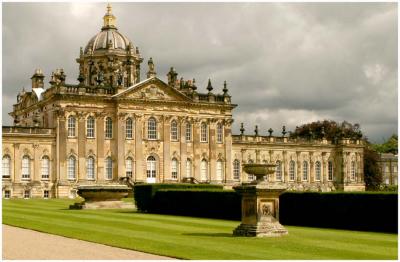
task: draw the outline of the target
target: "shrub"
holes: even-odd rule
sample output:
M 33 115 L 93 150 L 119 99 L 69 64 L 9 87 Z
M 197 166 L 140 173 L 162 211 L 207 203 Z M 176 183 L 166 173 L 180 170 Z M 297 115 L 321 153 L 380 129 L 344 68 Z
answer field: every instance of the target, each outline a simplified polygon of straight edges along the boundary
M 220 185 L 200 184 L 138 184 L 133 187 L 133 192 L 136 205 L 139 211 L 145 212 L 149 212 L 151 208 L 153 201 L 154 196 L 157 191 L 163 189 L 193 189 L 206 190 L 210 189 L 215 190 L 222 190 L 224 186 Z
M 154 204 L 151 211 L 152 212 L 160 214 L 167 214 L 187 216 L 202 217 L 235 220 L 241 220 L 241 196 L 232 190 L 201 190 L 197 189 L 177 190 L 172 190 L 168 189 L 166 190 L 160 190 L 155 193 L 154 200 Z
M 397 232 L 397 194 L 386 192 L 341 192 L 323 193 L 301 192 L 288 192 L 280 195 L 280 223 L 287 225 L 293 225 L 319 227 L 325 227 L 358 230 L 392 232 Z

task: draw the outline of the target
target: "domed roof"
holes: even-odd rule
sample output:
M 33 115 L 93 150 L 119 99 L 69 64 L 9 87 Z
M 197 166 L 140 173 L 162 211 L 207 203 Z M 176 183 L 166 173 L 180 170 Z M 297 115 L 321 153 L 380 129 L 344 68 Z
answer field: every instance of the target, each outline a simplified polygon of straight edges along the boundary
M 98 50 L 120 50 L 124 51 L 132 48 L 133 50 L 133 45 L 129 39 L 119 32 L 115 25 L 115 20 L 116 20 L 115 16 L 111 12 L 111 6 L 109 3 L 107 7 L 107 12 L 103 18 L 104 21 L 104 25 L 99 33 L 92 37 L 86 46 L 84 53 L 86 54 L 90 52 L 95 52 Z
M 93 37 L 91 39 L 88 43 L 85 48 L 85 54 L 86 54 L 90 51 L 102 50 L 111 49 L 127 50 L 128 47 L 132 48 L 133 46 L 130 40 L 122 34 L 117 31 L 119 30 L 112 28 L 103 28 L 102 31 L 97 34 Z

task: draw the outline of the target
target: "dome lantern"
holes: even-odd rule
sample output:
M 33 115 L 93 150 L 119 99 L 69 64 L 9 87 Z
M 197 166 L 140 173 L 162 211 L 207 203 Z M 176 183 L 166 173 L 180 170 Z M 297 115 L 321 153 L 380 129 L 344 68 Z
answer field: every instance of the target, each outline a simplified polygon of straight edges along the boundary
M 116 18 L 112 13 L 112 8 L 110 4 L 108 4 L 107 7 L 107 13 L 103 16 L 104 25 L 102 29 L 115 28 L 115 22 Z

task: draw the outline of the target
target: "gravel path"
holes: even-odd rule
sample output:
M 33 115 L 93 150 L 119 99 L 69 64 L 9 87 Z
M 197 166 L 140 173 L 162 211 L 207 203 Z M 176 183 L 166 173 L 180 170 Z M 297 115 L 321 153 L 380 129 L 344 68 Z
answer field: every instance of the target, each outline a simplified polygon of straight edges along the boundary
M 172 258 L 154 255 L 141 252 L 118 248 L 108 246 L 64 237 L 60 236 L 43 233 L 31 230 L 3 225 L 3 259 L 22 260 L 46 260 L 50 259 L 55 260 L 126 260 L 150 260 L 173 259 Z

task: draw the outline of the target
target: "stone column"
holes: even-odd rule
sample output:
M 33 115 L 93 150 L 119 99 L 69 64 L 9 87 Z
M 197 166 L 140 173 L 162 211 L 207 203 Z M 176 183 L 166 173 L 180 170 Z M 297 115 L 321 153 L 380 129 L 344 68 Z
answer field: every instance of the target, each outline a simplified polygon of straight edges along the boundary
M 166 178 L 170 179 L 171 177 L 171 172 L 170 165 L 171 161 L 170 148 L 171 144 L 170 133 L 170 124 L 171 116 L 164 116 L 163 119 L 163 146 L 164 170 L 163 174 L 164 174 L 161 181 L 163 182 Z
M 65 114 L 63 110 L 59 110 L 58 113 L 58 123 L 57 132 L 58 130 L 57 139 L 57 167 L 58 181 L 67 179 L 66 170 L 66 150 L 67 136 L 66 123 L 66 119 Z
M 192 165 L 195 167 L 193 172 L 193 176 L 197 178 L 197 177 L 200 178 L 200 170 L 201 154 L 200 135 L 200 120 L 196 119 L 193 124 L 193 147 L 194 159 L 192 159 Z M 208 175 L 210 179 L 211 178 L 210 173 Z M 185 162 L 185 167 L 186 165 L 186 160 Z
M 126 119 L 127 113 L 123 112 L 119 112 L 118 114 L 116 128 L 115 126 L 116 131 L 116 135 L 115 140 L 117 141 L 116 144 L 116 148 L 115 155 L 117 159 L 117 164 L 115 168 L 114 169 L 117 175 L 117 178 L 124 177 L 126 176 L 125 163 L 125 137 Z
M 225 144 L 225 156 L 226 160 L 225 165 L 225 170 L 224 174 L 225 178 L 225 182 L 229 181 L 233 181 L 233 172 L 232 167 L 233 163 L 232 158 L 232 142 L 231 125 L 233 121 L 234 120 L 230 119 L 226 121 L 225 120 L 224 129 L 224 136 L 223 140 Z
M 144 165 L 143 161 L 144 155 L 143 157 L 144 152 L 143 147 L 143 131 L 142 133 L 143 127 L 143 122 L 144 120 L 143 115 L 136 115 L 135 120 L 135 155 L 136 161 L 135 170 L 134 181 L 146 181 L 146 175 L 144 171 Z
M 180 160 L 178 177 L 178 181 L 182 181 L 181 180 L 186 174 L 186 168 L 185 170 L 187 155 L 187 151 L 186 132 L 186 125 L 188 120 L 186 118 L 182 117 L 179 120 L 180 126 L 180 135 L 179 133 L 180 139 Z M 193 130 L 193 125 L 191 125 L 191 126 Z M 193 138 L 193 132 L 192 134 L 192 140 Z M 190 143 L 192 142 L 187 142 Z
M 86 178 L 86 174 L 85 170 L 86 164 L 86 127 L 85 123 L 86 125 L 85 118 L 87 116 L 82 113 L 78 114 L 78 131 L 77 135 L 78 145 L 78 157 L 77 162 L 78 166 L 77 169 L 78 173 L 77 175 L 78 181 L 81 180 L 85 180 Z
M 360 182 L 363 183 L 364 183 L 364 164 L 363 160 L 364 158 L 363 153 L 360 153 L 360 175 L 361 173 L 360 178 Z
M 96 116 L 96 136 L 95 134 L 97 145 L 97 170 L 95 180 L 97 181 L 101 180 L 105 180 L 104 165 L 104 142 L 105 138 L 104 129 L 104 124 L 105 120 L 104 118 L 105 114 L 103 113 L 97 113 Z

